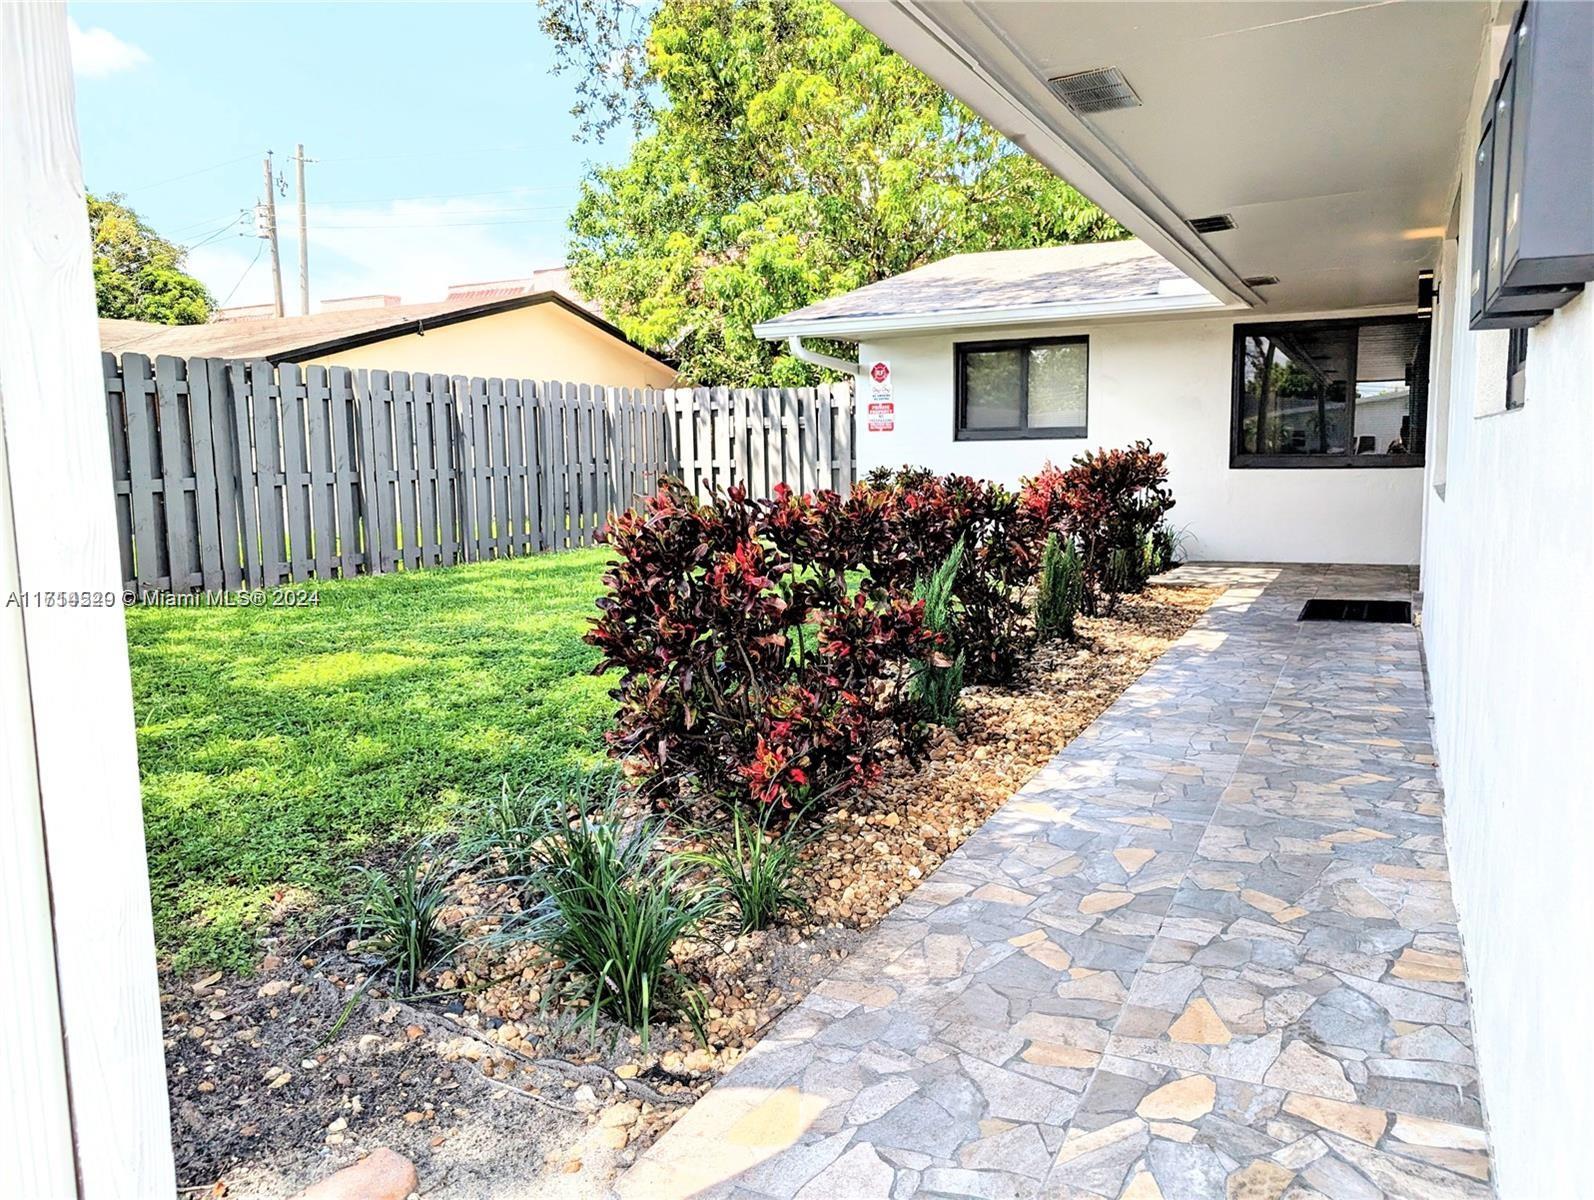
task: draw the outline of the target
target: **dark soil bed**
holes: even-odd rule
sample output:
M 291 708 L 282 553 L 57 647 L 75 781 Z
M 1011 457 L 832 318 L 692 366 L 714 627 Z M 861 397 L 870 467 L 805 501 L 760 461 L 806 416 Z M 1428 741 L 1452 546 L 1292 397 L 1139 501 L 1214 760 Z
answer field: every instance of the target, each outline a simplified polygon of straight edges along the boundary
M 604 1030 L 596 1044 L 569 1019 L 545 1010 L 546 971 L 526 952 L 477 948 L 434 981 L 439 995 L 401 1004 L 368 977 L 370 961 L 279 941 L 255 975 L 165 976 L 163 1010 L 179 1185 L 186 1195 L 287 1196 L 378 1146 L 388 1146 L 416 1162 L 422 1195 L 460 1198 L 594 1196 L 750 1047 L 781 1012 L 795 1002 L 1028 778 L 1117 698 L 1209 606 L 1219 589 L 1150 587 L 1111 618 L 1081 619 L 1078 643 L 1042 645 L 1013 689 L 969 688 L 959 729 L 942 735 L 925 764 L 893 763 L 869 797 L 827 815 L 806 855 L 804 882 L 812 903 L 805 925 L 740 937 L 711 936 L 678 951 L 708 1001 L 707 1046 L 697 1045 L 686 1026 L 658 1026 L 646 1054 L 627 1030 Z M 492 890 L 466 881 L 450 918 L 468 927 L 493 909 Z

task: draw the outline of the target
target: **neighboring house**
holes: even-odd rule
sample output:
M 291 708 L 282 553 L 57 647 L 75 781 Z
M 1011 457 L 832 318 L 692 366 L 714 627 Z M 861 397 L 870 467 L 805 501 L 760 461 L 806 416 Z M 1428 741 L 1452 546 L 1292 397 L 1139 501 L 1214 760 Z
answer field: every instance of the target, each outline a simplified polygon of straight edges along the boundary
M 1167 454 L 1187 554 L 1203 559 L 1415 563 L 1422 506 L 1422 455 L 1389 453 L 1404 422 L 1421 424 L 1423 397 L 1406 387 L 1416 361 L 1427 354 L 1429 319 L 1412 311 L 1315 312 L 1311 326 L 1258 324 L 1258 314 L 1225 304 L 1138 240 L 956 256 L 796 311 L 757 327 L 764 336 L 813 336 L 859 343 L 862 366 L 889 368 L 891 420 L 861 420 L 857 436 L 858 469 L 919 463 L 1015 483 L 1050 460 L 1064 465 L 1080 450 L 1148 438 Z M 1370 473 L 1294 469 L 1325 465 L 1405 468 Z M 1236 364 L 1252 365 L 1234 392 Z
M 1594 732 L 1594 309 L 1582 285 L 1594 277 L 1594 6 L 1582 2 L 1038 4 L 841 0 L 843 8 L 1131 229 L 1145 245 L 1109 267 L 1074 249 L 951 260 L 769 322 L 766 337 L 826 336 L 859 343 L 863 368 L 887 362 L 894 412 L 858 434 L 860 466 L 916 460 L 1010 479 L 1085 448 L 1149 436 L 1170 453 L 1179 523 L 1190 523 L 1196 557 L 1420 563 L 1425 651 L 1454 885 L 1471 981 L 1477 1053 L 1501 1196 L 1548 1200 L 1589 1194 L 1588 1133 L 1594 1126 L 1588 949 L 1594 942 L 1594 813 L 1584 752 Z M 1347 702 L 1345 728 L 1306 735 L 1357 738 L 1377 717 Z M 1212 297 L 1168 296 L 1165 270 L 1182 272 Z M 1411 688 L 1420 680 L 1371 677 L 1369 685 Z M 1402 454 L 1388 448 L 1402 423 L 1410 433 Z
M 570 381 L 617 386 L 669 387 L 675 381 L 674 365 L 629 341 L 617 327 L 555 291 L 540 291 L 484 300 L 470 296 L 426 304 L 390 304 L 387 297 L 369 297 L 370 307 L 345 308 L 337 302 L 312 316 L 238 319 L 195 326 L 167 326 L 105 318 L 99 322 L 102 348 L 113 353 L 259 359 L 282 362 L 474 376 Z

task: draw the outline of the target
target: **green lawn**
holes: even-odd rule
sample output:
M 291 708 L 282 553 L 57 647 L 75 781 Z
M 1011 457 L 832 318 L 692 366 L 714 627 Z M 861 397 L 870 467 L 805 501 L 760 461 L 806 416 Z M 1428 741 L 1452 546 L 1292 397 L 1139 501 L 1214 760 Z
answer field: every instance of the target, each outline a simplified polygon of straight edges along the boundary
M 128 624 L 152 890 L 159 947 L 176 968 L 249 965 L 260 916 L 283 897 L 336 898 L 352 863 L 376 847 L 442 826 L 461 801 L 497 791 L 506 776 L 515 788 L 589 767 L 602 758 L 601 735 L 612 714 L 607 681 L 589 674 L 598 654 L 580 640 L 599 593 L 606 550 L 583 551 L 321 584 L 318 608 L 130 609 Z

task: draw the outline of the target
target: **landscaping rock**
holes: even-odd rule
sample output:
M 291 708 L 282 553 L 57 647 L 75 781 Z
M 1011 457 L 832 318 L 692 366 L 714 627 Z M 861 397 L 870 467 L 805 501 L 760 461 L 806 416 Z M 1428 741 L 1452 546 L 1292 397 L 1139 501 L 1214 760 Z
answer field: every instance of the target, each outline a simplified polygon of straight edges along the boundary
M 418 1188 L 418 1176 L 414 1163 L 384 1146 L 376 1149 L 358 1162 L 337 1172 L 300 1193 L 298 1200 L 403 1200 Z
M 488 871 L 456 882 L 458 929 L 473 941 L 427 988 L 456 995 L 414 1005 L 397 1001 L 376 960 L 330 947 L 316 957 L 277 956 L 257 977 L 162 977 L 162 1001 L 181 1187 L 255 1200 L 282 1195 L 324 1174 L 329 1158 L 378 1141 L 412 1162 L 450 1200 L 493 1192 L 564 1197 L 603 1194 L 614 1173 L 654 1141 L 753 1046 L 771 1023 L 847 957 L 860 935 L 904 899 L 1046 760 L 1080 731 L 1197 618 L 1212 596 L 1193 589 L 1149 589 L 1110 619 L 1080 620 L 1093 652 L 1066 643 L 1039 646 L 1023 679 L 1012 688 L 968 687 L 960 726 L 937 734 L 929 761 L 890 760 L 877 787 L 820 816 L 798 874 L 811 910 L 772 930 L 731 936 L 722 928 L 676 947 L 676 965 L 704 993 L 707 1046 L 684 1021 L 656 1024 L 646 1051 L 639 1037 L 601 1021 L 599 1044 L 571 1020 L 546 956 L 535 946 L 489 938 L 519 903 Z M 1080 1051 L 1039 1041 L 1024 1056 L 1038 1069 L 1081 1067 Z M 1407 960 L 1431 972 L 1447 947 L 1416 946 L 1430 957 Z M 847 1170 L 867 1181 L 875 1165 L 856 1155 Z M 303 1195 L 314 1200 L 351 1193 L 322 1192 L 335 1175 Z M 938 944 L 935 951 L 955 964 L 958 947 Z

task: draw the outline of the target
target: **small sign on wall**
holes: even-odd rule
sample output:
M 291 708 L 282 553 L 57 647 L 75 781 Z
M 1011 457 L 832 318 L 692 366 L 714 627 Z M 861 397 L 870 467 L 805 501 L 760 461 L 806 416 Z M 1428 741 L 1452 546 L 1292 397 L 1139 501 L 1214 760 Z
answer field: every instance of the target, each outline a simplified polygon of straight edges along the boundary
M 867 408 L 867 429 L 872 432 L 888 432 L 894 430 L 894 404 L 892 380 L 889 364 L 883 360 L 872 364 L 869 370 L 869 396 Z

